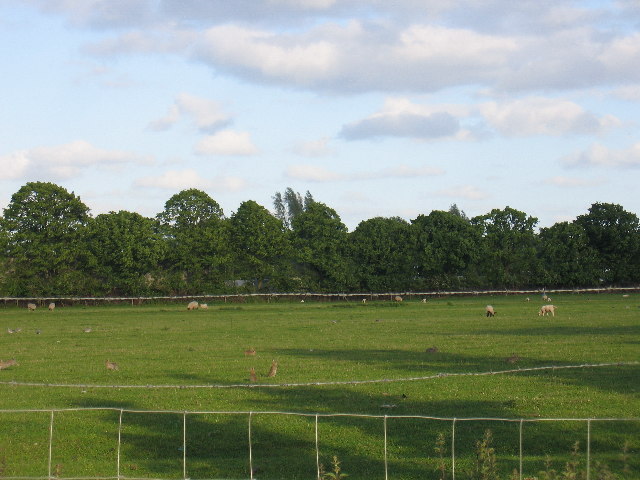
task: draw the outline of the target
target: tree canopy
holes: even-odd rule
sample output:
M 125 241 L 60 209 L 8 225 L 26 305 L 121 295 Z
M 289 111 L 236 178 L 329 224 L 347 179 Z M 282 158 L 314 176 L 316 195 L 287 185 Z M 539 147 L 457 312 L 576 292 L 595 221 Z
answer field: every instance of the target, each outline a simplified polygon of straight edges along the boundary
M 515 288 L 564 288 L 637 285 L 640 280 L 640 221 L 636 215 L 615 204 L 596 203 L 572 222 L 561 222 L 537 230 L 538 219 L 508 206 L 470 219 L 455 203 L 448 211 L 433 210 L 410 221 L 395 217 L 376 217 L 362 221 L 351 233 L 333 208 L 314 199 L 308 191 L 304 197 L 290 188 L 274 195 L 274 214 L 253 200 L 244 201 L 228 218 L 218 203 L 205 191 L 190 188 L 172 195 L 162 210 L 152 219 L 130 211 L 111 212 L 94 217 L 78 196 L 53 183 L 28 182 L 13 195 L 0 220 L 0 293 L 5 296 L 122 295 L 168 294 L 175 295 L 281 291 L 370 292 Z

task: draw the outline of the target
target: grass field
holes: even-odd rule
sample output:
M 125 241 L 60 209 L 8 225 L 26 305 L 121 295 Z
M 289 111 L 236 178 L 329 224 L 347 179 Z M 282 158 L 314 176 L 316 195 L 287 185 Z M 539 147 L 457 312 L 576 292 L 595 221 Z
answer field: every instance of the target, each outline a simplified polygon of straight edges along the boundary
M 315 414 L 363 414 L 377 417 L 321 416 L 318 420 L 319 451 L 327 471 L 335 454 L 350 479 L 384 479 L 384 417 L 403 417 L 386 419 L 389 479 L 439 479 L 436 437 L 445 434 L 445 467 L 451 468 L 452 421 L 409 417 L 532 419 L 583 418 L 640 418 L 640 364 L 526 371 L 533 367 L 629 362 L 640 361 L 640 295 L 555 295 L 556 317 L 538 317 L 539 299 L 528 302 L 521 296 L 439 298 L 421 302 L 210 304 L 209 309 L 187 312 L 186 304 L 57 308 L 53 311 L 0 308 L 0 360 L 16 359 L 19 364 L 0 371 L 0 409 L 56 409 L 53 434 L 52 473 L 60 478 L 116 477 L 119 408 L 127 410 L 122 415 L 120 471 L 125 478 L 181 478 L 183 474 L 183 429 L 186 421 L 188 478 L 248 478 L 248 415 L 225 412 L 257 412 L 251 416 L 252 459 L 259 479 L 311 479 L 316 477 Z M 50 411 L 34 412 L 0 412 L 0 477 L 48 476 Z M 524 472 L 536 476 L 549 458 L 557 471 L 563 469 L 576 440 L 580 442 L 580 462 L 585 463 L 586 421 L 554 422 L 542 421 L 523 424 Z M 456 478 L 470 478 L 476 443 L 490 428 L 504 479 L 518 464 L 520 422 L 462 420 L 455 423 Z M 590 423 L 591 463 L 604 462 L 619 476 L 626 465 L 632 470 L 619 478 L 640 478 L 640 421 L 597 421 Z M 264 387 L 249 383 L 249 369 L 254 367 L 260 384 L 306 384 L 388 379 L 393 382 Z M 513 369 L 525 371 L 482 376 L 444 376 L 422 380 L 401 380 L 440 374 L 494 372 Z M 492 303 L 498 314 L 491 319 L 484 316 L 484 306 Z M 279 362 L 276 378 L 265 377 L 273 360 Z M 630 446 L 630 461 L 621 460 L 624 441 Z M 195 385 L 240 385 L 227 388 L 188 388 Z M 107 359 L 119 363 L 117 372 L 105 369 Z M 290 412 L 310 415 L 269 415 L 261 412 Z M 243 354 L 249 347 L 257 350 L 255 357 Z M 23 385 L 19 383 L 70 385 L 66 386 Z M 105 407 L 113 410 L 66 410 Z

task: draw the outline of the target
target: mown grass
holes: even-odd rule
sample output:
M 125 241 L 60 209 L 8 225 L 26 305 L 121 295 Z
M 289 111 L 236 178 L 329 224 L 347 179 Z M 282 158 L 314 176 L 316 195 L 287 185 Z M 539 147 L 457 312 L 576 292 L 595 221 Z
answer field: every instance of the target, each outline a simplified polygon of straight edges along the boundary
M 211 304 L 209 310 L 187 312 L 184 305 L 155 305 L 58 308 L 54 311 L 0 308 L 0 360 L 15 358 L 19 365 L 0 371 L 0 382 L 29 382 L 79 385 L 75 387 L 0 385 L 0 409 L 60 409 L 98 407 L 143 411 L 122 414 L 121 475 L 139 478 L 182 478 L 183 414 L 145 413 L 160 410 L 196 412 L 252 412 L 252 453 L 259 479 L 315 478 L 315 414 L 415 415 L 450 418 L 488 417 L 513 419 L 564 418 L 640 418 L 640 365 L 519 372 L 488 376 L 445 376 L 428 380 L 357 384 L 311 385 L 268 388 L 178 388 L 196 385 L 249 385 L 249 369 L 254 366 L 263 384 L 300 383 L 408 378 L 450 373 L 488 372 L 533 367 L 640 361 L 640 295 L 566 295 L 554 297 L 556 317 L 537 317 L 538 299 L 527 302 L 520 296 L 442 298 L 421 302 Z M 118 410 L 56 412 L 52 461 L 59 477 L 116 476 Z M 187 416 L 187 473 L 190 478 L 248 478 L 248 414 L 194 413 Z M 350 479 L 384 479 L 383 418 L 347 417 L 318 417 L 318 433 L 322 463 L 329 469 L 332 456 L 337 455 Z M 439 478 L 434 448 L 438 433 L 444 432 L 450 448 L 452 421 L 403 418 L 388 418 L 388 474 L 395 479 Z M 49 412 L 0 413 L 0 476 L 47 476 Z M 543 469 L 547 456 L 561 468 L 576 441 L 586 444 L 585 422 L 538 422 L 524 424 L 525 473 L 534 474 Z M 471 471 L 475 443 L 491 428 L 503 473 L 518 467 L 519 422 L 456 421 L 457 479 Z M 639 479 L 640 422 L 592 421 L 592 461 L 606 461 L 614 471 L 622 469 L 621 448 L 625 441 L 631 441 L 632 465 Z M 94 385 L 172 385 L 176 388 L 99 388 Z M 280 364 L 276 378 L 265 377 L 273 359 Z M 310 416 L 274 416 L 259 413 L 274 411 L 302 413 Z M 484 305 L 491 303 L 498 313 L 493 319 L 484 317 Z M 118 362 L 119 371 L 106 371 L 105 360 Z M 256 348 L 256 356 L 244 356 L 244 349 Z M 8 335 L 7 330 L 18 328 L 21 332 Z M 515 354 L 516 364 L 504 361 Z

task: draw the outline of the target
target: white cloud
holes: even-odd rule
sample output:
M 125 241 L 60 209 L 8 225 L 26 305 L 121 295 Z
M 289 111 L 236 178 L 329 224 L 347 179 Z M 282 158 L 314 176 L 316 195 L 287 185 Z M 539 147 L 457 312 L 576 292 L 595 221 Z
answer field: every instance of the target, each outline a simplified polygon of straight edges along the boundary
M 67 179 L 80 176 L 85 169 L 96 167 L 105 168 L 111 168 L 120 167 L 128 163 L 145 164 L 151 163 L 151 158 L 142 156 L 128 152 L 113 150 L 105 150 L 98 148 L 83 140 L 78 140 L 64 145 L 48 147 L 40 147 L 19 151 L 0 157 L 1 172 L 0 179 L 15 179 L 39 176 L 55 179 Z
M 640 168 L 640 143 L 637 143 L 628 148 L 617 150 L 609 148 L 601 144 L 594 144 L 586 150 L 580 151 L 564 157 L 560 160 L 563 164 L 569 167 L 596 167 L 631 168 Z
M 181 93 L 176 98 L 175 102 L 169 109 L 165 116 L 150 123 L 149 128 L 158 131 L 166 130 L 179 121 L 182 116 L 186 116 L 192 119 L 199 130 L 209 132 L 214 130 L 226 124 L 230 121 L 230 117 L 222 111 L 221 106 L 215 101 L 199 97 L 186 93 Z
M 600 185 L 604 183 L 603 179 L 593 180 L 571 177 L 559 176 L 555 176 L 544 180 L 544 183 L 551 185 L 556 186 L 563 188 L 571 188 L 590 187 Z
M 317 182 L 346 181 L 355 181 L 385 179 L 406 179 L 440 175 L 445 172 L 439 168 L 431 167 L 412 167 L 404 165 L 399 165 L 377 170 L 373 170 L 350 173 L 338 173 L 325 168 L 311 165 L 295 165 L 288 168 L 286 174 L 289 177 L 298 180 Z
M 324 168 L 310 165 L 295 165 L 293 166 L 289 166 L 286 173 L 286 176 L 293 179 L 314 182 L 326 182 L 330 181 L 343 180 L 344 176 L 336 173 Z
M 301 156 L 310 157 L 320 157 L 329 155 L 333 152 L 329 145 L 329 137 L 324 137 L 317 140 L 305 142 L 300 143 L 295 145 L 292 149 L 293 153 Z
M 464 185 L 460 186 L 455 186 L 450 188 L 442 189 L 436 192 L 436 195 L 440 196 L 456 198 L 462 198 L 470 200 L 481 200 L 489 198 L 489 195 L 485 192 L 474 186 L 468 185 Z
M 512 136 L 548 135 L 557 136 L 571 134 L 599 134 L 611 127 L 622 124 L 618 119 L 610 115 L 606 115 L 599 118 L 595 115 L 586 111 L 580 106 L 568 100 L 537 97 L 530 97 L 501 103 L 493 102 L 484 103 L 478 107 L 480 111 L 488 122 L 503 135 Z
M 204 137 L 196 146 L 195 150 L 197 154 L 204 155 L 222 155 L 245 156 L 258 154 L 258 150 L 251 141 L 249 133 L 245 132 L 239 132 L 232 130 L 224 130 L 211 135 Z
M 246 182 L 242 179 L 238 177 L 216 177 L 212 179 L 203 178 L 195 169 L 184 169 L 182 170 L 169 170 L 160 175 L 142 177 L 136 180 L 135 184 L 142 187 L 155 188 L 171 190 L 182 190 L 190 188 L 208 189 L 213 188 L 226 191 L 237 191 L 246 188 Z

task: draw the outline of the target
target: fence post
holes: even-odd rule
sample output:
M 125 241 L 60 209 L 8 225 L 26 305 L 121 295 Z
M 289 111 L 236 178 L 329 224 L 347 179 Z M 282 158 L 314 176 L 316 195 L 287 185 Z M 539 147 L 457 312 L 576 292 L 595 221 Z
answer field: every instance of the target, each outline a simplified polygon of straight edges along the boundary
M 49 437 L 49 445 L 48 468 L 48 478 L 51 479 L 52 477 L 52 446 L 53 432 L 54 412 L 55 411 L 51 410 L 50 420 Z
M 455 430 L 456 418 L 454 418 L 452 422 L 452 443 L 451 447 L 452 457 L 452 480 L 455 480 Z
M 121 435 L 122 423 L 123 409 L 121 409 L 120 412 L 119 417 L 118 434 L 117 457 L 117 478 L 120 479 L 121 477 L 120 463 L 121 457 Z
M 315 418 L 315 439 L 316 453 L 317 475 L 317 480 L 321 480 L 320 473 L 319 449 L 318 434 L 318 416 L 316 413 Z
M 522 480 L 523 470 L 523 419 L 520 420 L 519 431 L 519 480 Z
M 384 458 L 385 476 L 385 480 L 388 480 L 388 466 L 387 445 L 387 415 L 385 415 L 384 418 Z
M 248 427 L 248 432 L 249 454 L 249 458 L 250 476 L 250 480 L 254 480 L 253 474 L 252 457 L 252 447 L 251 432 L 252 412 L 249 412 Z
M 187 479 L 186 472 L 186 410 L 183 414 L 183 479 Z
M 587 465 L 586 480 L 590 480 L 590 458 L 591 436 L 591 419 L 587 419 L 587 424 L 587 457 L 586 461 Z

